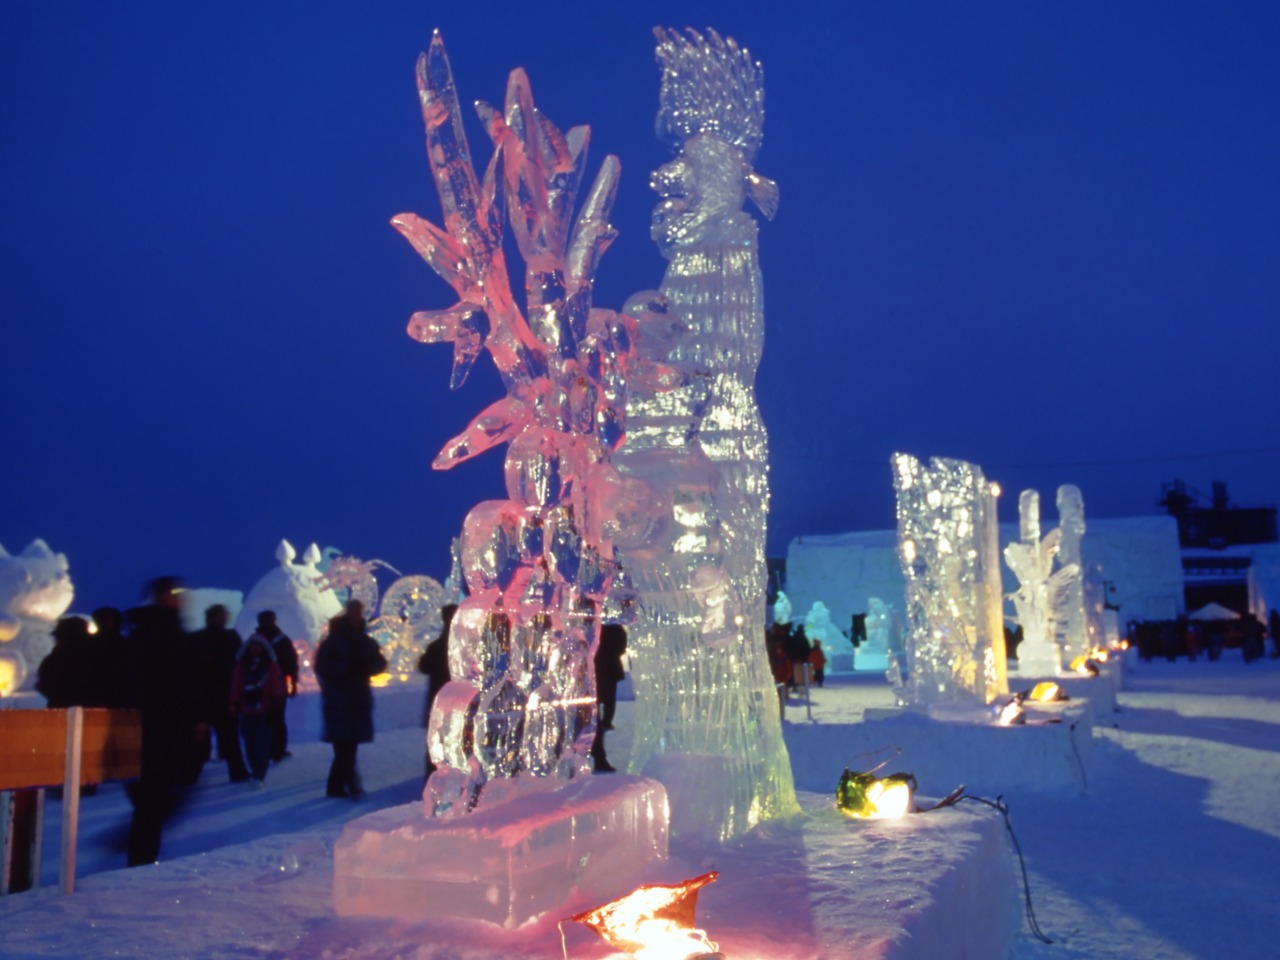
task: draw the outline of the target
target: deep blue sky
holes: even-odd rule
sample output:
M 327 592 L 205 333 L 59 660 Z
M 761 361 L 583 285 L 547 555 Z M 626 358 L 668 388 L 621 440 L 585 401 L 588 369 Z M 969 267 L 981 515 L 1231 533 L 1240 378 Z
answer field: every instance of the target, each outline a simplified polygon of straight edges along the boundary
M 80 608 L 133 601 L 143 577 L 175 570 L 197 584 L 247 589 L 269 565 L 277 538 L 328 544 L 442 578 L 450 540 L 472 502 L 502 493 L 496 453 L 441 474 L 428 469 L 436 450 L 500 392 L 487 357 L 458 394 L 447 392 L 450 348 L 414 344 L 403 331 L 413 310 L 451 305 L 450 292 L 387 224 L 401 210 L 439 217 L 423 149 L 412 65 L 436 26 L 443 29 L 463 98 L 500 100 L 511 67 L 527 68 L 540 107 L 562 127 L 593 125 L 593 170 L 606 152 L 619 154 L 625 171 L 614 221 L 622 235 L 602 264 L 596 303 L 617 308 L 631 291 L 656 286 L 664 266 L 648 238 L 648 172 L 667 156 L 651 135 L 658 85 L 649 27 L 712 24 L 746 44 L 766 66 L 768 122 L 757 169 L 780 182 L 782 210 L 761 232 L 769 333 L 758 387 L 772 446 L 771 554 L 795 536 L 893 525 L 888 457 L 895 449 L 976 460 L 1008 491 L 1078 482 L 1092 516 L 1153 513 L 1161 482 L 1178 476 L 1203 489 L 1220 477 L 1240 504 L 1275 503 L 1280 485 L 1280 7 L 1270 3 L 689 3 L 84 3 L 11 1 L 0 6 L 0 288 L 4 440 L 0 447 L 0 542 L 13 552 L 38 535 L 69 556 Z M 472 125 L 472 149 L 487 159 L 487 139 Z

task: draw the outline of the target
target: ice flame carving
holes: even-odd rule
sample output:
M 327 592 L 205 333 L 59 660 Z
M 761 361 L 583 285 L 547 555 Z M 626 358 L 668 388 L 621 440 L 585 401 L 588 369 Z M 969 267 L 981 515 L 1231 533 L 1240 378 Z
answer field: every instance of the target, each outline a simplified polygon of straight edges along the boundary
M 657 133 L 677 150 L 677 156 L 652 174 L 651 185 L 662 198 L 653 215 L 651 234 L 669 263 L 660 291 L 636 294 L 624 309 L 637 323 L 637 356 L 629 383 L 626 444 L 614 459 L 623 481 L 615 493 L 614 540 L 639 601 L 630 640 L 637 705 L 631 769 L 662 780 L 671 802 L 671 834 L 728 840 L 760 821 L 798 809 L 764 644 L 766 572 L 764 549 L 768 500 L 767 436 L 754 399 L 754 380 L 763 344 L 763 299 L 755 220 L 741 209 L 748 195 L 770 216 L 776 207 L 777 187 L 751 169 L 763 127 L 763 71 L 731 38 L 661 29 L 655 30 L 662 77 Z
M 620 168 L 616 157 L 607 156 L 575 219 L 575 203 L 585 170 L 589 130 L 581 125 L 563 133 L 536 109 L 524 70 L 511 71 L 502 111 L 480 102 L 476 109 L 496 150 L 481 177 L 473 166 L 449 61 L 438 31 L 416 67 L 430 166 L 443 209 L 443 228 L 410 213 L 394 217 L 393 224 L 459 296 L 449 309 L 420 311 L 410 319 L 409 334 L 423 343 L 451 342 L 455 351 L 451 387 L 460 387 L 482 349 L 488 349 L 508 393 L 481 412 L 437 456 L 433 466 L 445 470 L 509 440 L 504 469 L 508 499 L 481 502 L 465 518 L 460 563 L 469 594 L 453 619 L 449 657 L 453 681 L 439 693 L 428 735 L 428 746 L 439 767 L 423 793 L 427 815 L 455 816 L 474 807 L 485 784 L 520 776 L 571 778 L 590 770 L 588 755 L 595 722 L 595 694 L 590 652 L 597 640 L 596 610 L 608 592 L 616 561 L 588 488 L 609 482 L 608 457 L 622 439 L 623 371 L 630 348 L 632 320 L 591 306 L 592 284 L 599 259 L 615 235 L 608 221 Z M 516 303 L 501 246 L 506 219 L 525 263 L 525 311 Z
M 927 466 L 911 455 L 898 453 L 892 456 L 897 503 L 899 553 L 905 581 L 908 677 L 901 679 L 898 694 L 904 704 L 918 707 L 967 701 L 987 704 L 1007 691 L 1005 649 L 1001 612 L 1001 588 L 995 496 L 980 467 L 960 460 L 933 458 Z
M 1019 588 L 1011 595 L 1023 633 L 1022 643 L 1018 647 L 1018 668 L 1021 675 L 1056 675 L 1062 668 L 1062 647 L 1060 634 L 1066 626 L 1061 620 L 1068 596 L 1079 576 L 1079 567 L 1070 563 L 1054 571 L 1055 560 L 1058 556 L 1062 531 L 1056 528 L 1041 539 L 1040 502 L 1038 491 L 1027 489 L 1019 497 L 1020 541 L 1004 547 L 1005 562 L 1019 580 Z

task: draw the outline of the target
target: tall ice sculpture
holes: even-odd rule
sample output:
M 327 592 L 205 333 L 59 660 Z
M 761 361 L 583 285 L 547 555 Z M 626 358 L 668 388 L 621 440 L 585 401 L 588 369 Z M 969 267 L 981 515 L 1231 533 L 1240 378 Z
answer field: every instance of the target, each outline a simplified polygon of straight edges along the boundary
M 1040 500 L 1038 491 L 1029 489 L 1022 492 L 1019 501 L 1019 541 L 1004 547 L 1005 562 L 1019 580 L 1019 587 L 1012 595 L 1019 623 L 1023 630 L 1023 639 L 1017 650 L 1019 674 L 1026 676 L 1052 676 L 1061 672 L 1064 627 L 1063 614 L 1069 597 L 1079 579 L 1079 568 L 1074 563 L 1054 568 L 1059 552 L 1062 529 L 1058 528 L 1041 538 Z
M 899 536 L 899 555 L 905 579 L 907 676 L 899 680 L 898 696 L 904 705 L 923 708 L 951 703 L 988 703 L 1007 692 L 1005 649 L 1001 611 L 1001 585 L 995 491 L 978 466 L 960 460 L 933 458 L 927 465 L 911 455 L 899 453 L 893 456 Z
M 767 217 L 776 211 L 777 187 L 751 169 L 763 135 L 763 71 L 745 49 L 713 32 L 659 30 L 655 30 L 662 77 L 657 133 L 677 155 L 653 173 L 650 184 L 662 199 L 653 214 L 652 235 L 669 264 L 660 291 L 636 294 L 623 310 L 637 319 L 636 358 L 628 385 L 626 442 L 612 460 L 622 476 L 616 497 L 614 539 L 638 601 L 629 645 L 637 705 L 630 769 L 663 781 L 671 800 L 671 835 L 721 841 L 743 833 L 757 822 L 798 810 L 764 642 L 767 576 L 764 547 L 768 503 L 767 436 L 755 401 L 754 382 L 764 336 L 762 277 L 757 256 L 757 224 L 742 208 L 749 196 Z

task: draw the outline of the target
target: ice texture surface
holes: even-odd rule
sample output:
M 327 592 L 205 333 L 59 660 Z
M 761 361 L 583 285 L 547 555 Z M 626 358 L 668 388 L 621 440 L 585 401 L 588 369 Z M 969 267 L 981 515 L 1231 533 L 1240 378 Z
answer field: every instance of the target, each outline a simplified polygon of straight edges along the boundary
M 899 555 L 905 580 L 907 676 L 901 679 L 900 698 L 905 705 L 926 707 L 936 704 L 971 702 L 986 703 L 1007 692 L 1005 649 L 1001 611 L 1001 588 L 995 496 L 980 467 L 960 460 L 933 458 L 927 465 L 909 454 L 896 453 L 892 458 L 898 517 Z
M 478 503 L 465 519 L 456 567 L 468 590 L 451 629 L 450 659 L 454 682 L 443 689 L 433 714 L 427 742 L 439 769 L 423 794 L 427 815 L 453 817 L 474 808 L 487 784 L 524 773 L 568 779 L 591 770 L 588 754 L 595 728 L 595 692 L 590 653 L 597 640 L 599 615 L 617 567 L 597 492 L 617 485 L 607 460 L 623 438 L 625 367 L 632 348 L 632 321 L 609 310 L 592 309 L 591 294 L 597 264 L 615 235 L 608 221 L 620 169 L 617 158 L 606 156 L 579 209 L 577 199 L 585 170 L 589 129 L 576 126 L 564 134 L 535 108 L 529 80 L 522 69 L 512 70 L 501 109 L 478 102 L 477 111 L 495 150 L 483 174 L 477 174 L 463 126 L 461 107 L 443 42 L 437 32 L 416 68 L 430 167 L 441 201 L 443 227 L 407 212 L 391 222 L 459 296 L 455 306 L 413 314 L 408 333 L 422 343 L 453 343 L 452 388 L 460 387 L 482 350 L 492 357 L 508 393 L 487 406 L 438 455 L 433 466 L 444 470 L 506 442 L 505 476 L 508 499 Z M 518 306 L 502 247 L 507 224 L 525 265 L 525 308 Z
M 766 571 L 764 547 L 768 503 L 767 436 L 756 405 L 754 383 L 765 332 L 756 222 L 741 209 L 748 195 L 771 213 L 777 190 L 750 169 L 763 124 L 762 69 L 730 39 L 659 29 L 657 55 L 663 72 L 658 128 L 678 154 L 653 174 L 651 184 L 662 198 L 653 215 L 652 235 L 669 264 L 660 291 L 635 294 L 624 310 L 636 321 L 636 354 L 628 386 L 626 442 L 612 461 L 621 475 L 610 510 L 613 536 L 638 602 L 629 644 L 637 702 L 636 732 L 630 768 L 665 780 L 672 798 L 672 834 L 728 840 L 764 819 L 794 812 L 796 803 L 764 642 Z
M 603 900 L 630 891 L 638 871 L 668 855 L 667 802 L 663 785 L 651 780 L 623 776 L 581 778 L 557 791 L 548 789 L 554 781 L 526 777 L 508 778 L 486 790 L 480 806 L 463 820 L 425 819 L 418 804 L 387 808 L 348 823 L 334 847 L 334 910 L 340 915 L 382 916 L 417 921 L 465 916 L 513 928 L 569 900 L 575 888 L 586 888 Z
M 1082 543 L 1086 529 L 1083 497 L 1079 487 L 1065 483 L 1058 488 L 1056 501 L 1059 518 L 1059 560 L 1063 569 L 1074 567 L 1076 572 L 1059 596 L 1054 618 L 1061 624 L 1059 632 L 1065 660 L 1069 660 L 1088 651 L 1089 645 L 1083 573 Z

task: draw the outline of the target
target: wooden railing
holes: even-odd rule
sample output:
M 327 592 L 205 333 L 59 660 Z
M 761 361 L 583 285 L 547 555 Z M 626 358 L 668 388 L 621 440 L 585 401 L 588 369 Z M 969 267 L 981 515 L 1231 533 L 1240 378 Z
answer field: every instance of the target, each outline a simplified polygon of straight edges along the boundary
M 14 874 L 15 862 L 21 861 L 30 875 L 30 887 L 39 885 L 44 789 L 62 786 L 62 856 L 58 880 L 63 894 L 74 891 L 80 790 L 83 785 L 138 778 L 141 767 L 141 723 L 138 711 L 74 707 L 66 709 L 38 710 L 0 710 L 0 827 L 3 831 L 3 859 L 0 865 L 0 893 L 8 893 L 20 885 Z

